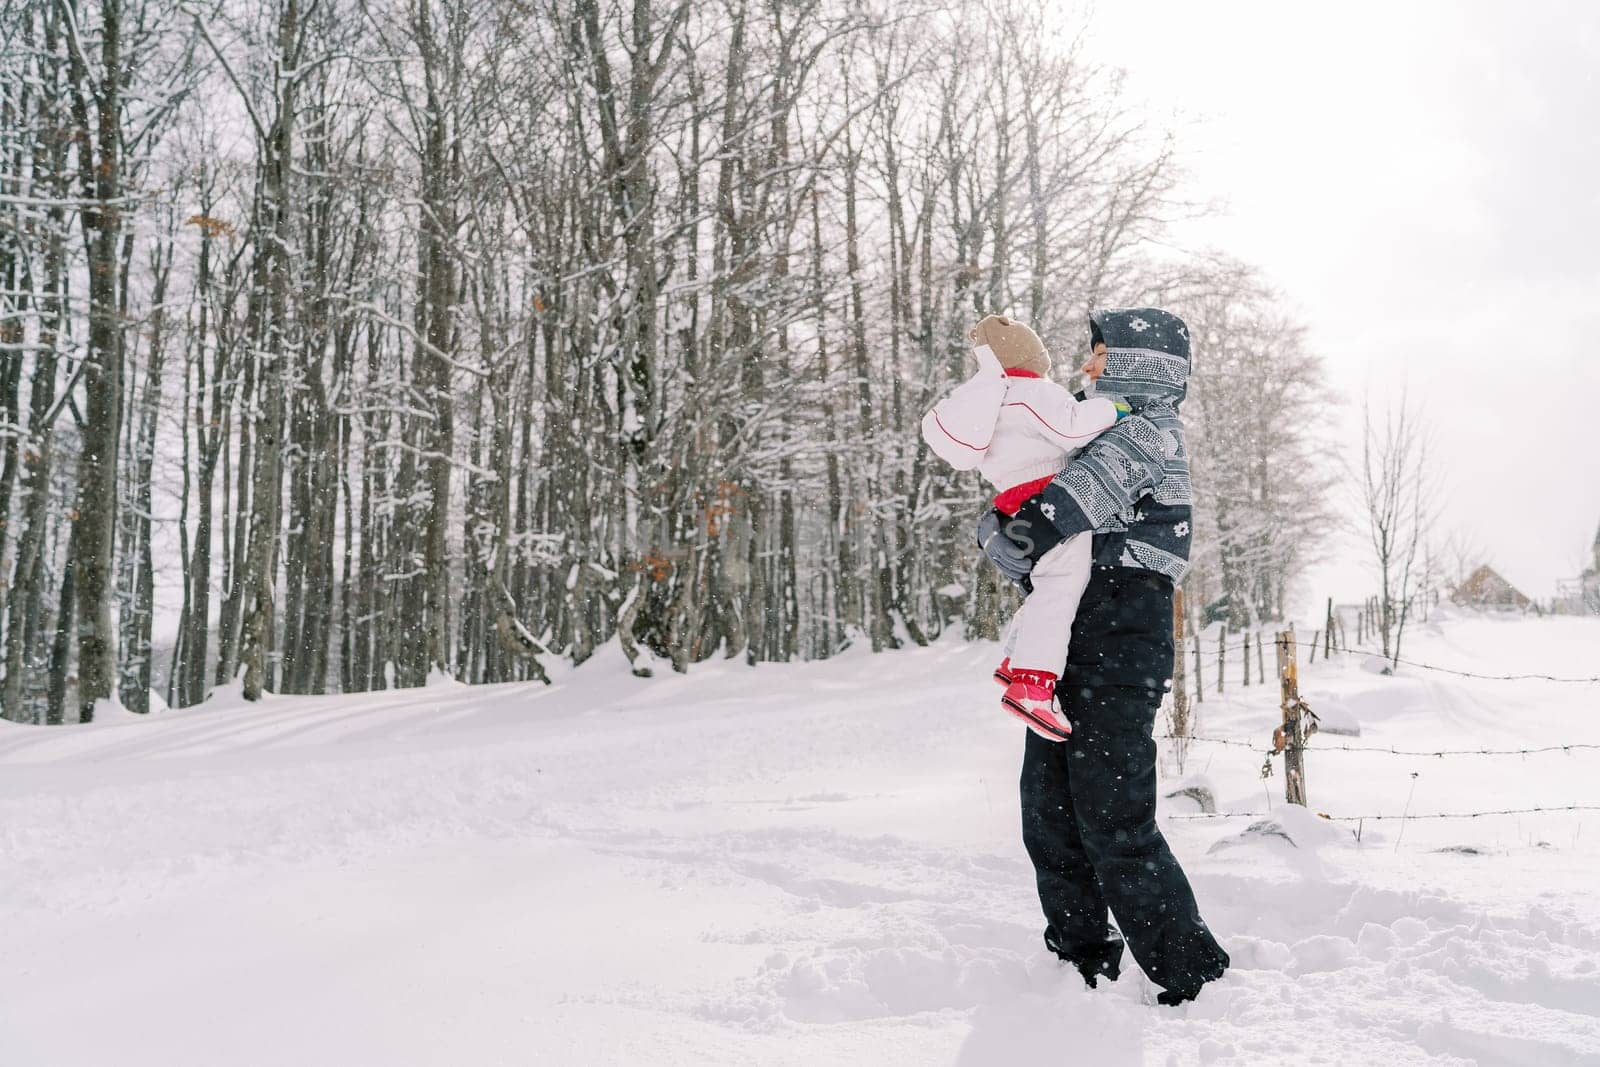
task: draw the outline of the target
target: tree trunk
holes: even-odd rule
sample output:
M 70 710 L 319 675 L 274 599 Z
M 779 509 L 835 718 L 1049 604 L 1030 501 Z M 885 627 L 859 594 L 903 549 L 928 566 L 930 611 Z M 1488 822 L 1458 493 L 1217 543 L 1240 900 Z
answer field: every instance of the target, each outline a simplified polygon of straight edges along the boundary
M 101 0 L 101 80 L 91 88 L 88 73 L 75 59 L 75 81 L 80 102 L 88 92 L 94 95 L 96 126 L 91 138 L 87 105 L 79 104 L 80 149 L 84 194 L 95 205 L 82 213 L 84 236 L 88 249 L 89 328 L 84 379 L 84 419 L 76 515 L 77 543 L 73 556 L 78 640 L 78 698 L 80 721 L 92 721 L 97 703 L 112 698 L 116 674 L 115 637 L 111 612 L 113 596 L 113 556 L 117 502 L 117 452 L 122 404 L 122 333 L 118 307 L 121 290 L 118 253 L 122 235 L 122 111 L 121 0 Z

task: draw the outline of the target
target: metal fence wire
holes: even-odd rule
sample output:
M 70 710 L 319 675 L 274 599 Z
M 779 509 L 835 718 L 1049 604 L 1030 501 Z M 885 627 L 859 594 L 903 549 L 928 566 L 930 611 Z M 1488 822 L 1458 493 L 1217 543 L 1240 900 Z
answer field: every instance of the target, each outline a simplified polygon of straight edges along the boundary
M 1600 743 L 1571 742 L 1514 748 L 1465 748 L 1413 749 L 1392 746 L 1348 744 L 1305 744 L 1305 754 L 1340 752 L 1427 759 L 1525 757 L 1559 753 L 1568 755 L 1600 751 Z M 1600 676 L 1560 676 L 1542 673 L 1498 674 L 1461 670 L 1410 659 L 1382 655 L 1378 650 L 1334 646 L 1330 649 L 1318 630 L 1307 647 L 1325 654 L 1370 656 L 1425 671 L 1478 680 L 1499 681 L 1541 681 L 1566 684 L 1600 684 Z M 1501 816 L 1600 811 L 1600 804 L 1581 803 L 1474 811 L 1347 815 L 1317 811 L 1316 815 L 1328 821 L 1358 823 L 1367 821 L 1464 820 Z M 1153 735 L 1160 740 L 1243 748 L 1266 758 L 1263 777 L 1270 773 L 1270 762 L 1282 749 L 1245 738 L 1167 733 Z M 1249 652 L 1253 643 L 1261 656 L 1262 638 L 1258 635 L 1254 640 L 1208 648 L 1200 640 L 1181 654 L 1196 658 L 1203 665 L 1214 656 Z M 1165 816 L 1177 820 L 1203 820 L 1271 817 L 1271 810 L 1180 813 Z M 1221 679 L 1215 676 L 1188 690 L 1190 696 L 1218 695 Z M 1257 671 L 1256 685 L 1271 684 L 1263 671 Z M 1242 672 L 1236 687 L 1244 687 Z

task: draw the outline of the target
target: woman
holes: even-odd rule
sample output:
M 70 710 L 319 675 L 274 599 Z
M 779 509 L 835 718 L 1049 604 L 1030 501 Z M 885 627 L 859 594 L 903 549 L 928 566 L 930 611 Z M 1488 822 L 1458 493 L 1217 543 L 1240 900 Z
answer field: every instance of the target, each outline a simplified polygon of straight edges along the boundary
M 1188 880 L 1156 825 L 1156 747 L 1151 731 L 1173 669 L 1172 595 L 1187 566 L 1190 535 L 1190 488 L 1179 405 L 1184 397 L 1190 364 L 1188 331 L 1181 319 L 1158 308 L 1100 310 L 1091 314 L 1092 390 L 1127 401 L 1134 413 L 1100 436 L 1010 519 L 992 512 L 979 521 L 979 540 L 986 553 L 1025 593 L 1031 564 L 1066 537 L 1093 530 L 1095 565 L 1072 628 L 1069 656 L 1057 691 L 1074 732 L 1064 744 L 1027 734 L 1021 784 L 1024 843 L 1034 864 L 1049 948 L 1078 968 L 1092 988 L 1100 976 L 1116 979 L 1125 942 L 1149 978 L 1162 987 L 1161 1004 L 1182 1004 L 1223 973 L 1230 961 L 1201 918 Z

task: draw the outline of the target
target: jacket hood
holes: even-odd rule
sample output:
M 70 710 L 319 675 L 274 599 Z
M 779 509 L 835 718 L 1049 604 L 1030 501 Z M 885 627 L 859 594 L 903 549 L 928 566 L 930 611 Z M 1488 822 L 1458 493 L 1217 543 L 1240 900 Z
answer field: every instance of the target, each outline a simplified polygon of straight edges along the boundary
M 1121 395 L 1135 410 L 1152 401 L 1165 401 L 1175 409 L 1185 397 L 1190 364 L 1190 342 L 1186 324 L 1178 317 L 1160 308 L 1097 309 L 1091 313 L 1091 334 L 1094 340 L 1103 340 L 1107 346 L 1106 368 L 1096 385 L 1096 393 Z

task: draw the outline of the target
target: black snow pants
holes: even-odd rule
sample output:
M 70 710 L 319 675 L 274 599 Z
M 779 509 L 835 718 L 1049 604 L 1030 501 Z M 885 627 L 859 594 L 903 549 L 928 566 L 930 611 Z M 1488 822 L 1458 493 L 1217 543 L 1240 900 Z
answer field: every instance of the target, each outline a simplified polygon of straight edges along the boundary
M 1096 566 L 1075 618 L 1068 661 L 1057 691 L 1073 729 L 1071 740 L 1055 743 L 1028 732 L 1020 785 L 1024 842 L 1035 868 L 1049 946 L 1085 972 L 1116 976 L 1123 946 L 1108 922 L 1108 907 L 1137 963 L 1154 983 L 1189 997 L 1222 973 L 1230 961 L 1201 918 L 1189 882 L 1156 824 L 1156 747 L 1151 731 L 1173 667 L 1172 583 L 1162 575 L 1128 568 Z

